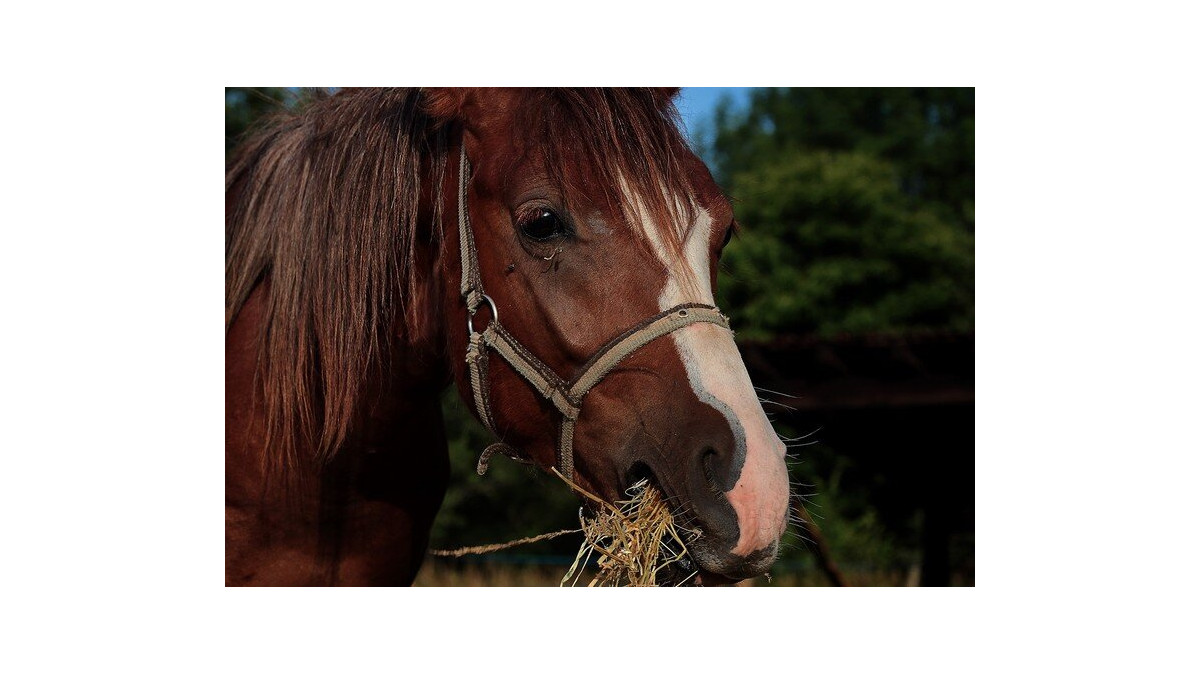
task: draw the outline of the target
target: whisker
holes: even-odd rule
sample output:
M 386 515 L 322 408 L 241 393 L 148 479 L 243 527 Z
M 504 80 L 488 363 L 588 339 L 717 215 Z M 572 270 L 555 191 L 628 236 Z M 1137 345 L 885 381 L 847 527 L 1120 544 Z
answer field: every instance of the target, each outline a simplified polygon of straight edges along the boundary
M 818 427 L 811 432 L 798 436 L 789 438 L 778 434 L 781 441 L 790 442 L 802 440 L 810 437 L 818 433 L 823 430 L 823 427 Z
M 816 542 L 809 538 L 801 534 L 797 533 L 794 533 L 797 539 L 801 540 L 814 547 L 817 546 Z M 805 549 L 811 550 L 806 545 Z
M 790 516 L 788 519 L 788 524 L 800 528 L 805 528 L 809 523 L 808 521 L 798 516 Z
M 769 404 L 781 407 L 794 412 L 796 408 L 779 402 L 759 397 L 758 400 L 761 404 Z
M 803 398 L 798 396 L 797 396 L 773 390 L 764 387 L 754 386 L 754 390 L 758 391 L 785 397 L 785 398 L 796 399 Z

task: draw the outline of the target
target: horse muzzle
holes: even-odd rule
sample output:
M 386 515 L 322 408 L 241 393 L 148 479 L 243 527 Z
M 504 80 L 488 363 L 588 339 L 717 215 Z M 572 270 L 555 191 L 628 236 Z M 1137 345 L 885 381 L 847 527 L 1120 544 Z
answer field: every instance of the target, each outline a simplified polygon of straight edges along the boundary
M 720 451 L 705 445 L 681 468 L 676 463 L 674 472 L 650 460 L 636 463 L 630 474 L 633 478 L 648 478 L 658 486 L 674 509 L 678 524 L 697 535 L 687 546 L 703 585 L 727 584 L 761 575 L 768 571 L 778 555 L 780 539 L 786 527 L 788 492 L 785 468 L 781 480 L 762 481 L 761 468 L 743 461 L 740 466 L 732 465 L 733 453 Z

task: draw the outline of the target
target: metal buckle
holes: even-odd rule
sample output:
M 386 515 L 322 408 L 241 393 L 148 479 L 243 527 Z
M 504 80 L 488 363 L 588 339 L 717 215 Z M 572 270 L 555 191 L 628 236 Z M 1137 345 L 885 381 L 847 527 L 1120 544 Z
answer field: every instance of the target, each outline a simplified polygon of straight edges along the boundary
M 498 321 L 498 311 L 494 302 L 487 294 L 481 294 L 481 296 L 487 303 L 490 307 L 492 315 L 492 322 Z M 468 312 L 467 323 L 469 334 L 474 334 L 477 332 L 474 330 L 472 320 L 475 313 L 478 309 L 478 306 L 475 309 Z

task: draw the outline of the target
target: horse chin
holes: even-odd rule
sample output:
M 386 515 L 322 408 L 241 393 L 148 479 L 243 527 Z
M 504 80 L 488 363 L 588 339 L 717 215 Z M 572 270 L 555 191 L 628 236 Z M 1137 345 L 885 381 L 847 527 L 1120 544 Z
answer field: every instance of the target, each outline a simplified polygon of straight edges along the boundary
M 730 585 L 765 574 L 769 571 L 777 556 L 779 545 L 778 541 L 768 547 L 755 552 L 747 556 L 739 556 L 727 552 L 714 552 L 705 539 L 701 538 L 692 545 L 690 551 L 699 569 L 698 576 L 702 585 Z
M 657 581 L 660 586 L 732 586 L 766 573 L 770 568 L 776 557 L 777 545 L 746 558 L 726 555 L 713 555 L 706 550 L 702 539 L 696 541 L 689 549 L 688 557 L 665 568 L 659 575 Z

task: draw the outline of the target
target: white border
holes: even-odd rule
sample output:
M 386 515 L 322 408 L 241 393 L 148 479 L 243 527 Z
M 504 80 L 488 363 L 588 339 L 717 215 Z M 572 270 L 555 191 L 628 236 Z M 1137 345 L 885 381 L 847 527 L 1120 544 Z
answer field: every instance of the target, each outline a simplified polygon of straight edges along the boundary
M 603 672 L 701 666 L 704 672 L 768 666 L 791 669 L 960 671 L 1025 666 L 1076 670 L 1101 665 L 1149 668 L 1179 663 L 1187 623 L 1170 610 L 1191 582 L 1195 443 L 1186 422 L 1194 417 L 1194 214 L 1196 136 L 1193 99 L 1194 25 L 1161 2 L 1071 10 L 1067 3 L 1009 3 L 975 11 L 962 3 L 838 2 L 837 7 L 753 2 L 708 9 L 699 5 L 502 3 L 487 8 L 432 6 L 420 15 L 350 1 L 309 15 L 293 3 L 213 5 L 210 16 L 151 4 L 13 10 L 8 43 L 6 190 L 10 197 L 0 269 L 6 300 L 8 425 L 3 482 L 10 631 L 4 660 L 52 669 L 110 664 L 129 672 L 349 671 L 358 666 L 464 668 L 513 664 L 524 669 Z M 221 86 L 248 84 L 666 84 L 690 85 L 977 86 L 978 333 L 977 493 L 978 589 L 779 589 L 585 593 L 509 589 L 235 590 L 221 588 L 220 462 L 221 366 L 220 113 L 214 108 Z

